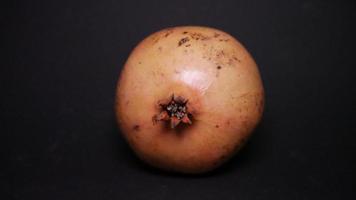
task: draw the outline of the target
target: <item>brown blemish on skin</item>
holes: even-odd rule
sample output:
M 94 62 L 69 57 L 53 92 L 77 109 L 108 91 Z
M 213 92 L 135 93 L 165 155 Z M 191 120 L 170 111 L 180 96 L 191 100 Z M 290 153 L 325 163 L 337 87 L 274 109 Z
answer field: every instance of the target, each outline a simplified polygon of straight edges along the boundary
M 228 39 L 219 39 L 220 42 L 224 42 L 222 41 L 228 42 L 230 40 Z
M 202 34 L 200 33 L 191 33 L 190 35 L 192 39 L 199 40 L 206 40 L 210 39 L 210 37 Z
M 218 57 L 224 57 L 225 55 L 225 54 L 224 50 L 220 50 L 222 51 L 218 51 L 216 55 L 216 57 L 220 58 Z
M 160 47 L 162 46 L 158 47 L 158 49 L 161 53 L 162 50 L 162 47 Z
M 191 46 L 191 44 L 187 44 L 187 45 L 184 46 L 187 47 Z
M 241 60 L 234 56 L 233 55 L 233 59 L 239 62 L 241 62 Z
M 189 41 L 189 38 L 188 37 L 184 37 L 186 38 L 182 38 L 178 43 L 178 46 L 180 46 L 185 43 Z
M 172 33 L 173 33 L 173 29 L 175 28 L 169 28 L 165 29 L 166 31 L 166 33 L 164 35 L 165 39 L 167 37 Z
M 229 63 L 227 64 L 231 66 L 233 63 L 233 59 L 230 58 L 228 62 Z
M 214 127 L 219 128 L 219 125 L 217 125 Z
M 227 120 L 226 123 L 229 127 L 230 124 L 230 120 Z
M 222 67 L 221 66 L 217 66 L 217 68 L 219 71 Z
M 138 64 L 141 64 L 143 62 L 139 61 Z
M 220 34 L 216 33 L 214 33 L 214 37 L 216 38 L 220 36 Z
M 125 105 L 129 105 L 130 101 L 128 99 L 125 103 Z
M 212 56 L 215 60 L 215 64 L 218 65 L 224 65 L 233 67 L 237 65 L 235 64 L 238 62 L 240 62 L 236 56 L 232 52 L 227 49 L 222 49 L 210 48 L 210 50 L 206 51 L 205 54 L 207 56 Z
M 189 32 L 185 31 L 184 30 L 183 34 L 187 34 Z
M 140 126 L 138 125 L 134 125 L 133 128 L 133 130 L 138 131 L 140 131 Z
M 159 40 L 160 39 L 159 36 L 154 36 L 153 40 L 153 44 L 156 44 Z

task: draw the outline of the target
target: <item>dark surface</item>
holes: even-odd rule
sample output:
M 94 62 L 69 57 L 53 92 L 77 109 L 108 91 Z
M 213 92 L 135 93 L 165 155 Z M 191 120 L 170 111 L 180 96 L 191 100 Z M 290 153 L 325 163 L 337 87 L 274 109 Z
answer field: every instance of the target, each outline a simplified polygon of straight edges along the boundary
M 6 5 L 2 5 L 3 11 L 1 15 L 3 40 L 1 47 L 3 51 L 0 68 L 0 130 L 1 136 L 0 199 L 192 199 L 356 199 L 355 113 L 356 109 L 355 68 L 356 3 L 352 1 L 204 1 L 168 1 L 139 3 L 132 1 L 84 1 L 12 1 Z M 213 173 L 199 176 L 187 176 L 165 173 L 151 169 L 139 162 L 123 141 L 116 126 L 113 110 L 115 86 L 121 68 L 133 47 L 148 34 L 166 27 L 186 24 L 211 26 L 227 31 L 239 39 L 253 55 L 260 68 L 266 91 L 266 109 L 263 121 L 244 150 L 226 165 Z

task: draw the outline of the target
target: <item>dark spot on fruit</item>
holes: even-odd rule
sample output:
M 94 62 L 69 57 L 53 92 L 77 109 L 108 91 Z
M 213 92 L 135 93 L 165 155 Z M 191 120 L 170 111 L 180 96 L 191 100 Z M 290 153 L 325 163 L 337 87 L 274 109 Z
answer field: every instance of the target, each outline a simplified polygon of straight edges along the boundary
M 137 64 L 141 64 L 141 60 L 140 62 Z
M 133 128 L 133 130 L 138 131 L 140 131 L 140 126 L 138 125 L 134 125 Z
M 230 125 L 230 120 L 227 120 L 226 123 L 228 125 Z
M 157 37 L 153 39 L 153 43 L 156 44 L 159 40 L 160 39 L 157 35 Z
M 219 39 L 220 42 L 225 41 L 226 42 L 230 40 L 228 39 Z
M 158 49 L 161 53 L 162 50 L 162 47 L 158 47 Z
M 184 37 L 186 38 L 182 38 L 178 43 L 178 46 L 180 46 L 185 43 L 189 41 L 189 38 L 188 37 Z
M 187 34 L 189 32 L 185 31 L 184 30 L 183 34 Z
M 219 125 L 217 125 L 214 127 L 219 128 Z
M 234 56 L 233 59 L 239 62 L 241 62 L 241 60 Z
M 222 50 L 218 51 L 217 50 L 216 57 L 224 57 L 225 56 L 225 52 Z
M 164 36 L 164 37 L 168 37 L 170 34 L 170 32 L 167 32 Z
M 214 33 L 214 37 L 216 38 L 220 36 L 220 34 L 216 33 Z
M 219 71 L 222 67 L 221 66 L 217 66 L 217 68 Z
M 233 60 L 231 59 L 229 59 L 228 64 L 231 65 L 233 64 Z
M 191 46 L 191 44 L 187 44 L 187 45 L 184 46 L 187 47 Z
M 191 33 L 190 35 L 192 39 L 199 40 L 206 40 L 211 38 L 207 36 L 202 34 L 203 33 Z

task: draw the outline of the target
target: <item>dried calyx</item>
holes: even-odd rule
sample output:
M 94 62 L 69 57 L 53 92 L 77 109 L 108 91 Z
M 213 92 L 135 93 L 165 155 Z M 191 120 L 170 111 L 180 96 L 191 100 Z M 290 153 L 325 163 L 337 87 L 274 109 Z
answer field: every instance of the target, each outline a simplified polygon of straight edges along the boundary
M 191 116 L 189 112 L 188 113 L 187 104 L 188 100 L 186 100 L 180 96 L 176 97 L 173 94 L 171 98 L 167 103 L 159 103 L 160 109 L 161 107 L 161 111 L 158 115 L 154 116 L 154 122 L 161 121 L 170 121 L 170 126 L 172 129 L 174 128 L 181 122 L 188 124 L 192 124 L 190 117 Z

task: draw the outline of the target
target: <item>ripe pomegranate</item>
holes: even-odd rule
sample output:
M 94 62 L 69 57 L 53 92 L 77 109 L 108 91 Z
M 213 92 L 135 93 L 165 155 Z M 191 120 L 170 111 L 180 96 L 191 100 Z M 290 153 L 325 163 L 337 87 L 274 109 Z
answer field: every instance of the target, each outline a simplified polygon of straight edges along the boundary
M 233 156 L 244 144 L 260 120 L 264 106 L 264 90 L 257 66 L 252 57 L 242 45 L 230 35 L 217 29 L 193 26 L 185 26 L 165 29 L 151 35 L 138 44 L 129 57 L 122 71 L 117 85 L 116 104 L 115 108 L 118 123 L 126 140 L 139 158 L 151 165 L 166 170 L 187 173 L 202 173 L 216 168 Z

